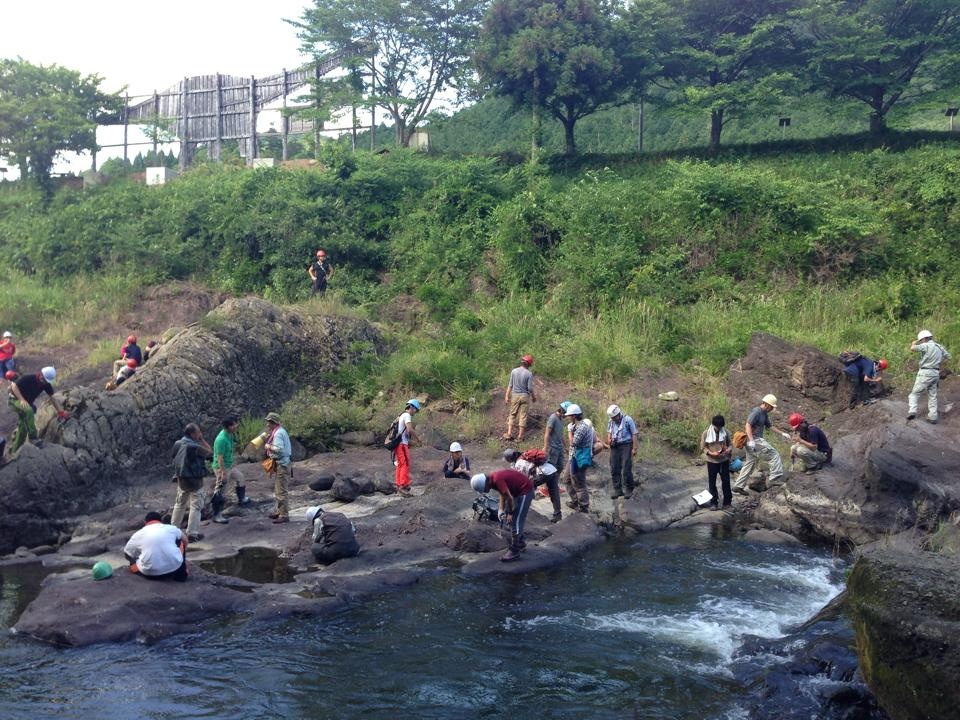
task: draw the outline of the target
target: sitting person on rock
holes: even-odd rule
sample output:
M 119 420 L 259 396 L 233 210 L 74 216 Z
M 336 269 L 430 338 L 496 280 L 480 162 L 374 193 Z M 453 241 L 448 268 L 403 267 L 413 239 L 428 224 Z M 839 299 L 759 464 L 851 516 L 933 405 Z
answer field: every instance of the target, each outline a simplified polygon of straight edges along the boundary
M 496 490 L 500 496 L 498 516 L 501 522 L 509 520 L 511 529 L 511 540 L 508 550 L 500 559 L 505 562 L 516 560 L 526 548 L 523 532 L 526 518 L 534 497 L 534 484 L 528 476 L 514 469 L 504 469 L 488 474 L 476 474 L 471 480 L 471 486 L 477 493 L 486 493 L 491 489 Z
M 793 438 L 797 441 L 792 446 L 790 451 L 791 465 L 791 470 L 797 469 L 798 460 L 805 472 L 811 472 L 820 469 L 823 465 L 832 462 L 832 449 L 824 432 L 819 427 L 809 424 L 800 413 L 792 413 L 788 421 L 797 434 Z
M 359 554 L 360 548 L 353 523 L 342 513 L 324 511 L 321 506 L 313 506 L 306 509 L 306 519 L 311 528 L 313 542 L 311 549 L 316 561 L 324 565 L 329 565 L 339 559 L 353 557 Z
M 143 360 L 141 364 L 145 364 L 156 352 L 159 348 L 158 342 L 156 340 L 152 340 L 148 342 L 146 347 L 143 351 Z
M 471 476 L 470 471 L 470 463 L 468 457 L 464 454 L 462 446 L 459 442 L 453 442 L 450 446 L 450 455 L 446 460 L 443 467 L 443 473 L 445 478 L 457 478 L 469 480 Z
M 141 349 L 137 344 L 137 338 L 134 334 L 127 337 L 127 342 L 121 348 L 120 358 L 114 362 L 114 374 L 119 373 L 129 359 L 133 359 L 137 361 L 138 367 L 143 361 L 143 357 Z
M 13 334 L 9 331 L 5 331 L 0 342 L 0 371 L 5 372 L 16 372 L 16 362 L 15 358 L 16 350 L 16 346 L 13 341 Z
M 115 378 L 107 384 L 105 389 L 110 390 L 114 390 L 125 382 L 136 373 L 138 365 L 137 361 L 131 358 L 127 360 L 125 365 L 120 370 Z
M 160 512 L 151 511 L 146 514 L 143 527 L 132 536 L 124 548 L 124 554 L 130 564 L 130 571 L 152 580 L 168 580 L 185 581 L 188 577 L 186 562 L 186 547 L 181 530 L 173 525 L 163 523 Z

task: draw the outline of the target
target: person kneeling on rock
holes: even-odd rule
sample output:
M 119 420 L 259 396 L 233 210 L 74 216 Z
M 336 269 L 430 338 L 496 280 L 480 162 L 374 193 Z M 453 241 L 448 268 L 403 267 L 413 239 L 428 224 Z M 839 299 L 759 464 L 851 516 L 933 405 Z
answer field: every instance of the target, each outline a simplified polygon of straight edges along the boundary
M 791 448 L 791 469 L 797 469 L 798 459 L 804 472 L 810 472 L 820 469 L 823 465 L 832 461 L 832 449 L 825 434 L 819 427 L 809 424 L 800 413 L 792 413 L 788 421 L 791 426 L 796 432 L 795 443 Z
M 323 565 L 328 565 L 340 559 L 358 556 L 360 549 L 353 523 L 342 513 L 326 512 L 319 506 L 311 506 L 306 511 L 306 521 L 312 525 L 312 537 L 313 543 L 311 549 L 316 560 Z
M 511 539 L 509 549 L 500 559 L 505 562 L 516 560 L 526 548 L 523 532 L 526 518 L 534 497 L 534 485 L 530 478 L 517 470 L 504 469 L 489 474 L 476 474 L 471 480 L 471 486 L 477 493 L 485 493 L 492 489 L 496 489 L 500 496 L 498 517 L 502 522 L 509 519 L 511 530 Z
M 186 549 L 182 532 L 178 527 L 161 522 L 160 512 L 151 511 L 146 514 L 143 527 L 132 536 L 124 548 L 124 554 L 130 564 L 130 571 L 149 579 L 158 580 L 170 579 L 183 582 L 188 579 L 185 555 Z
M 445 478 L 459 478 L 469 480 L 471 476 L 469 460 L 463 451 L 461 444 L 457 442 L 453 442 L 450 446 L 450 454 L 443 466 L 443 473 Z

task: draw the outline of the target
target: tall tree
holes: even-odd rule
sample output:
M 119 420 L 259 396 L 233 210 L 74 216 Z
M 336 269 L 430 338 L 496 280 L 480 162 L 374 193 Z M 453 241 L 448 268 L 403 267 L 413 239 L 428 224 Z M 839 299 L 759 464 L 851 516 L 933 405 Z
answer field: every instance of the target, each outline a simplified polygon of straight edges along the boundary
M 797 8 L 801 0 L 636 0 L 629 9 L 627 22 L 633 37 L 649 44 L 662 69 L 661 84 L 679 92 L 688 104 L 710 111 L 710 144 L 713 149 L 719 146 L 723 129 L 736 115 L 747 109 L 780 98 L 784 92 L 796 85 L 798 72 L 803 68 L 803 51 L 788 13 Z
M 429 112 L 440 93 L 465 89 L 472 72 L 469 59 L 484 4 L 469 0 L 315 0 L 313 6 L 305 9 L 300 21 L 295 23 L 304 52 L 318 58 L 333 52 L 343 52 L 347 57 L 345 64 L 363 81 L 362 99 L 351 98 L 348 105 L 355 101 L 385 110 L 394 121 L 397 145 L 407 146 L 413 133 Z M 342 84 L 335 95 L 342 98 Z
M 813 39 L 808 65 L 816 87 L 825 89 L 834 96 L 851 98 L 870 106 L 870 133 L 881 134 L 885 131 L 888 114 L 897 102 L 956 85 L 960 77 L 960 6 L 957 0 L 812 0 L 798 15 Z
M 534 119 L 533 145 L 535 153 L 538 143 L 540 112 L 549 113 L 564 125 L 565 153 L 572 154 L 576 151 L 574 130 L 577 121 L 622 97 L 622 75 L 617 53 L 619 37 L 614 20 L 614 5 L 607 0 L 495 0 L 485 17 L 476 59 L 482 79 L 497 94 L 510 97 L 517 106 L 531 108 Z
M 98 75 L 83 76 L 78 72 L 57 65 L 38 66 L 19 58 L 0 60 L 0 156 L 20 168 L 21 178 L 34 180 L 49 197 L 52 190 L 50 178 L 54 162 L 62 152 L 79 152 L 96 149 L 96 119 L 110 116 L 115 120 L 124 103 L 119 95 L 105 93 L 99 88 L 102 80 Z

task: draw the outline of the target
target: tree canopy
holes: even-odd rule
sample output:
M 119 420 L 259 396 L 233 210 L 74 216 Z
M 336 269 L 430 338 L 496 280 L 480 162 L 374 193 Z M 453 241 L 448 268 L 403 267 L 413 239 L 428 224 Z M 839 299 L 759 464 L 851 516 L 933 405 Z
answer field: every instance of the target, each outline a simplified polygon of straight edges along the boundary
M 99 88 L 102 80 L 98 75 L 81 76 L 79 72 L 56 65 L 38 66 L 19 58 L 0 60 L 0 154 L 10 163 L 19 166 L 22 178 L 31 178 L 49 194 L 51 173 L 54 161 L 62 152 L 80 152 L 96 148 L 96 120 L 121 112 L 122 100 L 119 95 L 105 93 Z

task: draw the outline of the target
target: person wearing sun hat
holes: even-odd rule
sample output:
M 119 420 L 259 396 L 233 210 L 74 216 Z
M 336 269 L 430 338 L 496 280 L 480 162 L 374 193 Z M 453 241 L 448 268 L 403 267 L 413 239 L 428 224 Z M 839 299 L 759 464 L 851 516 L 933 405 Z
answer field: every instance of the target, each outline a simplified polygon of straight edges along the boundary
M 269 475 L 274 475 L 276 509 L 267 516 L 276 524 L 289 522 L 288 488 L 291 475 L 291 459 L 292 447 L 288 432 L 282 425 L 280 415 L 275 412 L 270 412 L 265 416 L 266 427 L 265 447 L 267 452 L 268 460 L 264 467 Z
M 745 447 L 746 451 L 746 459 L 731 490 L 739 494 L 748 494 L 747 483 L 761 460 L 769 464 L 769 481 L 774 481 L 783 475 L 783 464 L 778 452 L 763 436 L 765 429 L 770 428 L 779 433 L 788 441 L 792 437 L 789 433 L 771 424 L 768 414 L 776 409 L 778 401 L 775 395 L 768 394 L 763 397 L 759 406 L 754 408 L 749 415 L 744 427 L 747 440 Z

